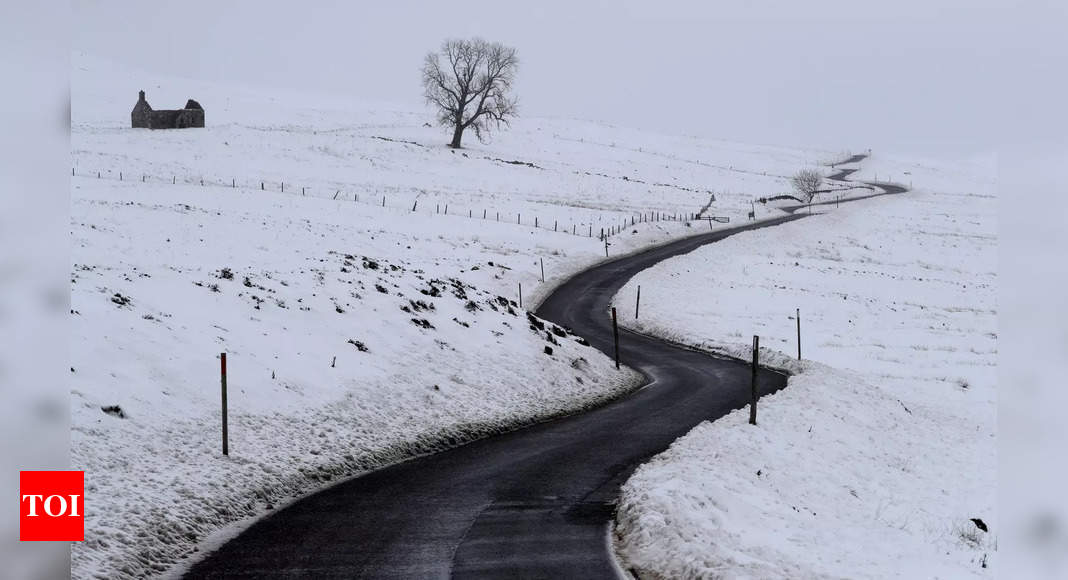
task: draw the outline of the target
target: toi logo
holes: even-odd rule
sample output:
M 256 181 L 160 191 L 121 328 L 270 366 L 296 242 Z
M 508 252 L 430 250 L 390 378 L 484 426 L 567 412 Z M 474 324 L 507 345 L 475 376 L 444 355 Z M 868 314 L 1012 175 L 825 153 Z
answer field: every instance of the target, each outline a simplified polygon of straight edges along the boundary
M 82 541 L 84 537 L 84 473 L 80 471 L 20 471 L 20 541 Z

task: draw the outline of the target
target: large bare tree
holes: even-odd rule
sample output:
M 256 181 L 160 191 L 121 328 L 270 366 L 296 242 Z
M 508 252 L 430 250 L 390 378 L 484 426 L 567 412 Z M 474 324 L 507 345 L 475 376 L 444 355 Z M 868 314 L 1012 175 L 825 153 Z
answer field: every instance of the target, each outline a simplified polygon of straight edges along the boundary
M 806 203 L 811 204 L 814 199 L 822 190 L 820 189 L 823 182 L 823 176 L 818 170 L 810 169 L 802 169 L 795 173 L 790 180 L 793 187 Z
M 429 53 L 424 60 L 422 78 L 426 102 L 436 107 L 439 124 L 454 129 L 450 147 L 460 148 L 463 132 L 470 127 L 481 141 L 492 127 L 497 129 L 502 124 L 507 124 L 517 111 L 517 100 L 510 94 L 519 64 L 516 49 L 497 43 L 475 38 L 470 40 L 452 39 L 444 42 L 439 53 Z

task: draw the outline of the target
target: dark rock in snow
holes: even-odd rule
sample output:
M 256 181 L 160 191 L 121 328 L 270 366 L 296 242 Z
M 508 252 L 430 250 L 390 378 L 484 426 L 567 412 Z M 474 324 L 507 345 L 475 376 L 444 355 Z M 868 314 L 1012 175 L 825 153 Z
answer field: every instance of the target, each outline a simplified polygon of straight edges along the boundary
M 971 520 L 976 526 L 976 527 L 984 532 L 988 532 L 988 527 L 985 523 L 981 518 L 971 518 Z
M 112 405 L 108 406 L 102 406 L 101 409 L 106 414 L 120 418 L 126 418 L 126 415 L 119 405 Z

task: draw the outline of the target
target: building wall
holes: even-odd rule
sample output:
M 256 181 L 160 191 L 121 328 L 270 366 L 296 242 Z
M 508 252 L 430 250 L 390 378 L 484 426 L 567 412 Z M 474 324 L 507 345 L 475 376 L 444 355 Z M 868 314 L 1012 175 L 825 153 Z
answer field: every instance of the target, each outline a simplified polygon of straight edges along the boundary
M 132 128 L 150 128 L 150 117 L 152 110 L 150 106 L 144 101 L 139 101 L 135 106 L 131 113 Z
M 182 128 L 203 128 L 205 124 L 205 112 L 197 102 L 191 99 L 187 103 L 186 108 L 174 110 L 153 110 L 144 98 L 143 90 L 139 95 L 139 99 L 131 113 L 131 125 L 135 128 L 165 129 Z

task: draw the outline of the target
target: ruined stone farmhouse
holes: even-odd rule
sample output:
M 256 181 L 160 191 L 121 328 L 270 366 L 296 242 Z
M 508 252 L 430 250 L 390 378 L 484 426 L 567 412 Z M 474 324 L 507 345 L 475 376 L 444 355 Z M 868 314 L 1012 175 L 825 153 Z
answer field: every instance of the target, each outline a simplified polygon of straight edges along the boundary
M 205 114 L 203 109 L 197 101 L 189 99 L 183 109 L 171 110 L 153 110 L 146 100 L 145 93 L 142 89 L 139 93 L 139 98 L 131 113 L 132 128 L 167 129 L 173 129 L 205 126 Z

